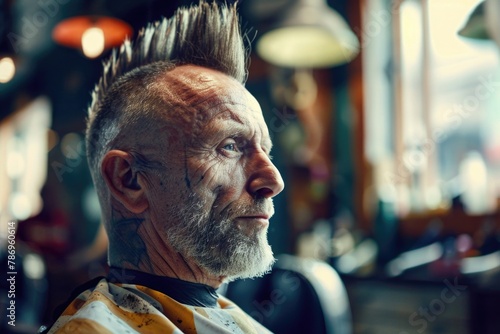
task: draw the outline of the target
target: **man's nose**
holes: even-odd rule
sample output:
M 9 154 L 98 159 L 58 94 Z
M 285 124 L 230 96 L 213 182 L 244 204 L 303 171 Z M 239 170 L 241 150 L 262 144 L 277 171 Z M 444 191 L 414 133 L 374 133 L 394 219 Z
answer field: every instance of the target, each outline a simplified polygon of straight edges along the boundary
M 268 198 L 272 198 L 281 192 L 284 188 L 284 183 L 280 173 L 268 156 L 268 155 L 263 152 L 256 152 L 253 158 L 253 162 L 250 166 L 248 188 L 249 186 L 249 192 L 254 196 Z

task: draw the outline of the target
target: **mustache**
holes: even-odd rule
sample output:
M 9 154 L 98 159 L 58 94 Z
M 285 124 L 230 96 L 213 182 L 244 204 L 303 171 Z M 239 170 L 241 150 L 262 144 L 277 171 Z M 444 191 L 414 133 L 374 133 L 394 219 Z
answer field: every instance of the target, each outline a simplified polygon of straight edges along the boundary
M 274 207 L 273 200 L 269 198 L 260 198 L 245 202 L 240 202 L 230 205 L 222 210 L 218 218 L 229 219 L 244 216 L 258 216 L 265 215 L 269 217 L 269 218 L 273 216 L 275 212 Z
M 211 210 L 206 211 L 207 201 L 194 193 L 190 193 L 188 200 L 188 204 L 185 210 L 181 210 L 175 213 L 174 214 L 175 218 L 182 221 L 189 220 L 197 220 L 199 216 L 205 216 L 208 220 L 213 221 L 232 220 L 238 217 L 247 216 L 258 216 L 265 215 L 271 218 L 275 213 L 273 201 L 271 198 L 260 197 L 250 199 L 243 201 L 239 201 L 233 202 L 225 206 L 222 210 L 217 213 L 217 206 L 221 204 L 215 204 L 211 206 Z

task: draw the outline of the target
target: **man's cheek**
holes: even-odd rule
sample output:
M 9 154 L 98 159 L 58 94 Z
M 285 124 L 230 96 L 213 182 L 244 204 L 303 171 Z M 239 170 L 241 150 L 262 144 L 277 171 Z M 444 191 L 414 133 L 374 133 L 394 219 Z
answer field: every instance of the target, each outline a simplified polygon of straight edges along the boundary
M 220 162 L 217 158 L 202 159 L 198 158 L 187 162 L 185 173 L 185 178 L 186 182 L 190 185 L 196 186 L 202 184 L 207 184 L 213 182 L 213 178 L 217 176 L 217 172 L 220 168 Z
M 220 194 L 229 201 L 233 201 L 240 197 L 245 188 L 246 181 L 244 172 L 242 168 L 235 167 L 235 168 L 223 170 L 218 179 L 217 187 Z
M 237 189 L 239 191 L 243 191 L 245 187 L 247 182 L 247 178 L 245 170 L 243 166 L 238 165 L 233 168 L 227 172 L 229 183 L 232 187 Z

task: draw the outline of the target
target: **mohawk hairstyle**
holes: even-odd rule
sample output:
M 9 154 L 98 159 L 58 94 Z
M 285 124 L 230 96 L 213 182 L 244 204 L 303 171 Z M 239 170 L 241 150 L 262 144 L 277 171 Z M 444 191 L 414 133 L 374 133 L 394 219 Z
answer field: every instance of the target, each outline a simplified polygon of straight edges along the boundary
M 170 18 L 151 23 L 141 30 L 134 42 L 126 40 L 119 50 L 113 50 L 111 56 L 103 65 L 103 73 L 92 94 L 92 100 L 88 110 L 87 132 L 86 137 L 89 165 L 97 188 L 104 185 L 99 172 L 99 164 L 103 156 L 117 137 L 122 125 L 142 117 L 140 110 L 131 110 L 131 106 L 123 107 L 124 103 L 116 101 L 127 97 L 123 94 L 114 94 L 123 83 L 134 79 L 133 73 L 142 72 L 150 80 L 159 71 L 168 71 L 179 65 L 190 64 L 217 70 L 234 78 L 244 85 L 247 75 L 247 52 L 244 46 L 235 2 L 231 5 L 205 2 L 201 0 L 199 4 L 188 8 L 181 8 Z M 143 99 L 148 100 L 146 94 Z
M 118 51 L 114 49 L 109 59 L 104 65 L 104 72 L 92 94 L 92 101 L 89 111 L 90 119 L 99 106 L 99 102 L 116 79 L 133 69 L 159 61 L 169 61 L 181 64 L 192 64 L 211 68 L 222 72 L 233 77 L 242 83 L 246 82 L 246 55 L 239 26 L 235 3 L 229 7 L 225 5 L 220 6 L 215 2 L 209 4 L 202 0 L 199 5 L 188 8 L 179 8 L 171 18 L 150 23 L 140 31 L 134 43 L 127 39 Z

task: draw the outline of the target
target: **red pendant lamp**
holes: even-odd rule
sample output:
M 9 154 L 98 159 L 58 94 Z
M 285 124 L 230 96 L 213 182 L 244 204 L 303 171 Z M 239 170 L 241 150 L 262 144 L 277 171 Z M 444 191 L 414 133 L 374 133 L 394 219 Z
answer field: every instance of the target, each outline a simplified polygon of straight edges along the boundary
M 133 31 L 131 26 L 125 22 L 116 18 L 104 16 L 77 16 L 66 19 L 57 24 L 52 33 L 53 40 L 62 45 L 80 50 L 89 58 L 95 58 L 101 55 L 104 50 L 121 45 L 126 38 L 131 38 Z

